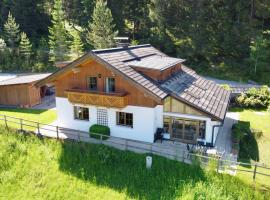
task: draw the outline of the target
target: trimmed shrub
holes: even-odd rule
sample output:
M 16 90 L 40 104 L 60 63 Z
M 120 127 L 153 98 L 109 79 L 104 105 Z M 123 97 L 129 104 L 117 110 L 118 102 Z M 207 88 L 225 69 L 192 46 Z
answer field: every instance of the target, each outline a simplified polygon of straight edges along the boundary
M 110 137 L 106 137 L 106 136 L 110 136 L 110 128 L 107 126 L 100 125 L 96 124 L 92 125 L 89 129 L 89 131 L 90 137 L 98 139 L 100 139 L 100 135 L 102 135 L 103 136 L 102 139 L 105 140 L 109 138 Z M 97 135 L 98 133 L 99 135 Z
M 236 99 L 236 104 L 241 107 L 254 108 L 267 108 L 270 104 L 270 92 L 268 87 L 267 86 L 263 86 L 263 87 L 258 89 L 254 88 L 249 89 L 248 92 L 244 93 L 243 93 L 237 98 Z

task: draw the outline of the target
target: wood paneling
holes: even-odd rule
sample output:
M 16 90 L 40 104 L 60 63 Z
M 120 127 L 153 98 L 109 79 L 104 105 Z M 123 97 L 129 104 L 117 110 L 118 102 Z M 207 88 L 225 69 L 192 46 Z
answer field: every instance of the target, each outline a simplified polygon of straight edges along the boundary
M 164 112 L 171 112 L 185 114 L 189 114 L 202 116 L 206 115 L 202 113 L 181 102 L 178 100 L 171 97 L 167 97 L 164 101 Z
M 79 89 L 86 90 L 88 89 L 87 82 L 87 78 L 93 76 L 98 78 L 97 82 L 98 86 L 98 91 L 103 92 L 105 91 L 105 81 L 106 77 L 115 77 L 115 86 L 116 92 L 120 93 L 123 92 L 127 92 L 128 104 L 131 105 L 137 106 L 154 107 L 162 102 L 157 102 L 150 97 L 148 95 L 137 88 L 129 82 L 118 76 L 117 76 L 111 71 L 97 62 L 92 60 L 85 63 L 79 66 L 80 70 L 76 73 L 72 71 L 67 72 L 61 76 L 55 81 L 56 95 L 58 97 L 63 97 L 67 98 L 67 94 L 65 91 L 69 89 Z
M 40 89 L 34 87 L 29 84 L 21 84 L 17 85 L 14 85 L 0 86 L 0 104 L 5 105 L 9 105 L 23 107 L 30 107 L 37 104 L 41 102 L 40 93 Z
M 163 81 L 165 80 L 180 70 L 181 70 L 181 64 L 177 64 L 177 65 L 170 67 L 169 68 L 162 71 L 153 69 L 150 69 L 138 67 L 134 67 L 135 69 L 141 73 L 142 73 L 151 78 L 157 81 Z

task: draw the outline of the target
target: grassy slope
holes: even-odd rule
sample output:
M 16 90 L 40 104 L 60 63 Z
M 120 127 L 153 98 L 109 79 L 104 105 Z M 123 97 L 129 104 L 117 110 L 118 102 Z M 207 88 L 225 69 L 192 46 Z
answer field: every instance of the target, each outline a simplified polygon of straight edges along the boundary
M 91 144 L 64 142 L 60 142 L 53 140 L 40 140 L 32 136 L 21 136 L 14 133 L 9 133 L 0 126 L 0 199 L 132 199 L 232 199 L 269 199 L 268 193 L 261 193 L 244 184 L 236 178 L 228 175 L 215 174 L 214 172 L 206 172 L 196 166 L 191 166 L 156 156 L 153 157 L 153 166 L 151 170 L 145 169 L 145 155 L 141 155 L 129 152 L 125 152 L 102 146 Z M 108 159 L 104 159 L 108 155 Z
M 13 109 L 9 108 L 5 109 L 6 108 L 0 108 L 0 114 L 18 118 L 21 118 L 27 120 L 34 121 L 46 124 L 48 124 L 56 120 L 57 117 L 56 112 L 55 110 L 48 110 L 28 109 Z M 8 125 L 15 128 L 19 128 L 21 126 L 19 125 L 11 122 L 10 121 Z M 28 126 L 24 126 L 29 130 L 33 130 L 34 129 Z M 27 124 L 36 126 L 37 125 L 30 122 L 27 122 Z M 9 119 L 12 121 L 20 122 L 19 121 L 19 120 Z M 5 122 L 1 121 L 0 120 L 0 124 L 2 124 Z M 4 117 L 0 116 L 1 119 L 4 119 L 2 118 Z
M 257 141 L 259 152 L 259 162 L 266 164 L 269 168 L 270 166 L 270 113 L 266 111 L 262 111 L 243 109 L 234 109 L 231 111 L 239 112 L 241 121 L 246 121 L 250 122 L 250 127 L 252 128 L 259 129 L 263 131 L 263 136 L 259 139 Z M 270 178 L 265 176 L 259 175 L 257 177 L 256 183 L 257 182 L 264 185 L 270 189 Z M 243 179 L 248 182 L 252 181 L 252 178 L 253 174 L 246 175 L 248 174 L 246 173 L 239 173 L 239 176 Z M 259 172 L 263 172 L 269 174 L 270 174 L 270 170 L 268 170 L 258 169 Z M 248 170 L 253 170 L 253 168 L 249 168 Z M 245 170 L 247 168 L 241 167 Z

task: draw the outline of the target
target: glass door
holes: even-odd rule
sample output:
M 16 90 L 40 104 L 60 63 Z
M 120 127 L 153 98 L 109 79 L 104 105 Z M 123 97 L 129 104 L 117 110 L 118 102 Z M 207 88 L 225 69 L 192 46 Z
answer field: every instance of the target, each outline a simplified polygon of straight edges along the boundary
M 172 135 L 171 133 L 172 138 L 181 140 L 182 138 L 183 140 L 183 128 L 184 128 L 183 124 L 183 120 L 178 118 L 174 118 L 172 124 Z
M 111 93 L 115 92 L 115 79 L 110 77 L 107 77 L 106 80 L 105 86 L 105 90 L 107 93 Z

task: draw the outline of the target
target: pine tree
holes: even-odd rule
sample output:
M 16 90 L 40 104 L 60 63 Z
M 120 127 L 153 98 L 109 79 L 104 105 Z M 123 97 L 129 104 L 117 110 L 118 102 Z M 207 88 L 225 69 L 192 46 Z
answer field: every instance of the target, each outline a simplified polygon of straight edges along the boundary
M 4 30 L 5 38 L 7 42 L 8 45 L 13 49 L 14 49 L 15 45 L 19 40 L 19 34 L 20 30 L 19 29 L 19 25 L 17 24 L 16 23 L 15 19 L 9 11 L 7 22 L 4 25 Z
M 90 25 L 89 26 L 88 41 L 93 47 L 97 49 L 104 48 L 109 48 L 115 46 L 115 43 L 114 38 L 117 34 L 117 31 L 114 31 L 115 26 L 113 23 L 113 18 L 110 10 L 107 6 L 107 3 L 102 0 L 97 0 L 95 8 L 93 14 L 93 22 L 88 24 Z
M 70 56 L 72 59 L 72 60 L 76 59 L 81 56 L 82 56 L 84 52 L 83 48 L 83 44 L 82 42 L 78 31 L 74 30 L 74 32 L 73 30 L 71 34 L 73 37 L 73 39 L 70 50 Z
M 32 45 L 26 34 L 27 33 L 22 32 L 21 34 L 21 38 L 19 46 L 19 51 L 20 55 L 26 58 L 27 59 L 29 59 L 32 53 Z
M 6 48 L 6 44 L 4 40 L 5 39 L 0 38 L 0 52 L 3 52 Z
M 20 36 L 21 40 L 20 38 L 19 50 L 20 60 L 21 58 L 22 62 L 20 66 L 20 70 L 23 71 L 32 71 L 30 63 L 30 59 L 32 52 L 32 45 L 29 40 L 26 34 L 27 33 L 22 32 Z
M 59 61 L 63 61 L 67 59 L 68 59 L 68 51 L 69 53 L 67 38 L 67 32 L 65 28 L 65 22 L 63 8 L 62 4 L 62 0 L 55 0 L 52 13 L 52 25 L 49 29 L 49 35 L 50 57 L 50 61 L 54 62 Z

